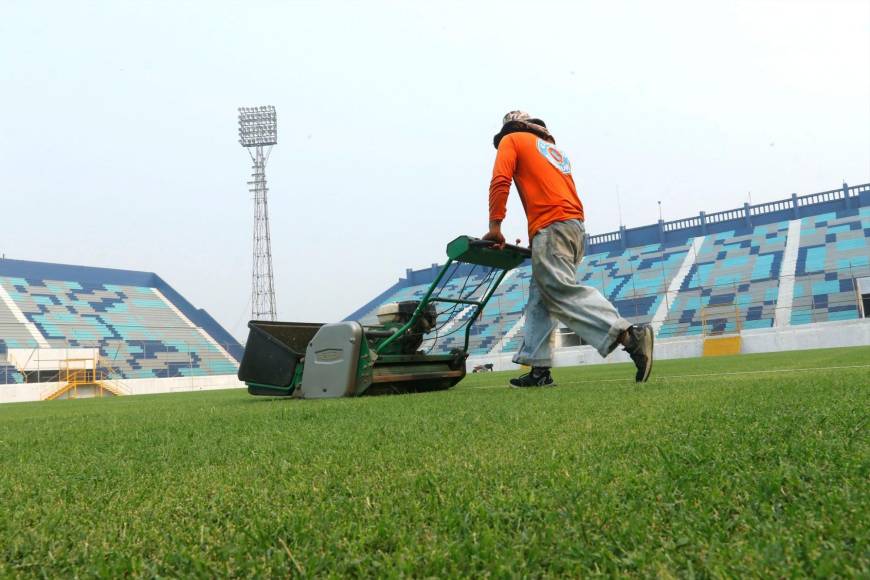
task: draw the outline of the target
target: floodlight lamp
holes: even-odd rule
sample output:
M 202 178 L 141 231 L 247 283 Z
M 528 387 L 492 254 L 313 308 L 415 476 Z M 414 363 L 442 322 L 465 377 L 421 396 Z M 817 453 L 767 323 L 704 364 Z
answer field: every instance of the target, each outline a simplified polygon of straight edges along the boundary
M 239 107 L 239 128 L 240 144 L 245 147 L 253 147 L 273 145 L 277 143 L 277 120 L 274 106 L 260 106 L 256 107 Z

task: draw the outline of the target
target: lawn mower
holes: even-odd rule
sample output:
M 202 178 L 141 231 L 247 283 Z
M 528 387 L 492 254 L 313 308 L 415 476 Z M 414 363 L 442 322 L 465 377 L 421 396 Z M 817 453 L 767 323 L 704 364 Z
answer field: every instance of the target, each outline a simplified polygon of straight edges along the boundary
M 461 235 L 446 246 L 448 259 L 420 299 L 385 304 L 377 309 L 377 324 L 365 325 L 358 321 L 346 321 L 324 324 L 253 320 L 248 323 L 249 334 L 238 374 L 252 395 L 269 396 L 287 396 L 309 399 L 424 392 L 450 389 L 464 378 L 472 327 L 508 271 L 522 264 L 530 255 L 529 249 L 513 245 L 499 248 L 491 242 Z M 464 331 L 464 343 L 444 353 L 431 351 L 445 336 Z M 464 283 L 459 285 L 454 282 L 464 278 Z

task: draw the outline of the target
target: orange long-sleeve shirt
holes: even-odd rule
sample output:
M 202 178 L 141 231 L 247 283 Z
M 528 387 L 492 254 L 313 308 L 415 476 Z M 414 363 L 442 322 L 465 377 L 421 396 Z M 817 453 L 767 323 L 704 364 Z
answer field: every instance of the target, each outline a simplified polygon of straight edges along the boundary
M 530 243 L 537 231 L 555 222 L 575 219 L 584 220 L 583 206 L 578 197 L 573 179 L 569 160 L 556 146 L 530 133 L 519 132 L 506 135 L 500 142 L 494 166 L 489 195 L 490 221 L 500 221 L 505 217 L 507 200 L 512 180 L 515 181 L 527 218 Z

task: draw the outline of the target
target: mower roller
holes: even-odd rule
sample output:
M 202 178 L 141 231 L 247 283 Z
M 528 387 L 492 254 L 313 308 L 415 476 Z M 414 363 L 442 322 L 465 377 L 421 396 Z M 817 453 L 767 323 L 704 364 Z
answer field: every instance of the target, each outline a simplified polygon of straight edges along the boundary
M 465 377 L 471 329 L 507 272 L 523 263 L 530 255 L 529 249 L 510 244 L 498 249 L 492 242 L 461 235 L 447 245 L 447 260 L 420 300 L 406 301 L 386 304 L 377 309 L 378 325 L 364 325 L 356 320 L 328 324 L 262 321 L 250 321 L 248 339 L 237 376 L 247 384 L 249 394 L 264 396 L 287 396 L 310 399 L 424 392 L 450 389 Z M 446 353 L 430 353 L 438 340 L 464 329 L 464 344 Z M 454 296 L 441 296 L 450 279 L 463 276 L 466 281 Z M 478 267 L 486 269 L 478 284 L 468 285 Z M 436 305 L 444 305 L 444 310 L 439 312 Z M 426 342 L 429 349 L 420 349 Z

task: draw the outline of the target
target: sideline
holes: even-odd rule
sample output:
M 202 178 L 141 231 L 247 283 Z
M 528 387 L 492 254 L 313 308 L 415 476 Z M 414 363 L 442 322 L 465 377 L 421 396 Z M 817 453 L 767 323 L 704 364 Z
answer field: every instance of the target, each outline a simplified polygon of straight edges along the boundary
M 836 366 L 801 368 L 781 369 L 772 369 L 749 371 L 740 371 L 676 375 L 654 376 L 650 378 L 650 383 L 666 382 L 669 380 L 674 380 L 707 377 L 717 377 L 741 375 L 788 373 L 850 369 L 870 368 L 870 364 L 865 364 L 861 365 Z M 612 379 L 560 381 L 554 386 L 574 385 L 590 383 L 635 383 L 627 378 Z M 494 386 L 465 387 L 471 390 L 500 389 L 505 387 L 505 385 L 498 385 Z

